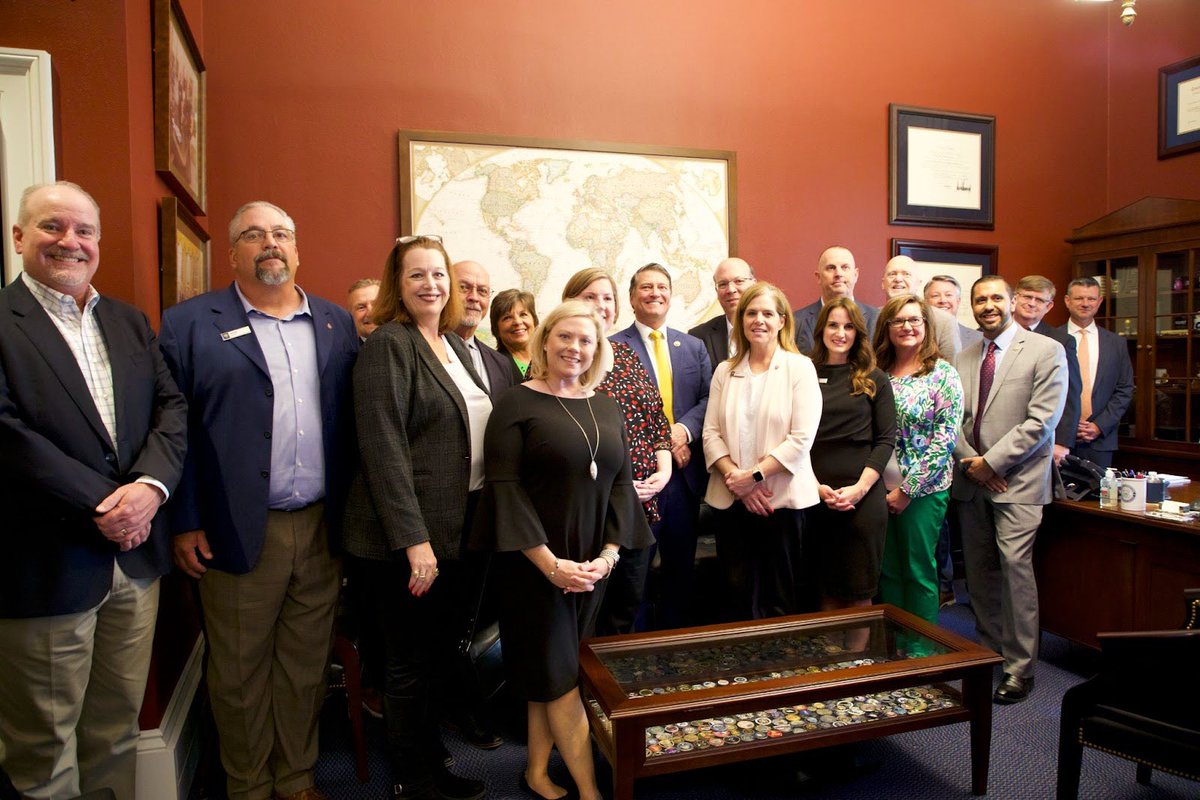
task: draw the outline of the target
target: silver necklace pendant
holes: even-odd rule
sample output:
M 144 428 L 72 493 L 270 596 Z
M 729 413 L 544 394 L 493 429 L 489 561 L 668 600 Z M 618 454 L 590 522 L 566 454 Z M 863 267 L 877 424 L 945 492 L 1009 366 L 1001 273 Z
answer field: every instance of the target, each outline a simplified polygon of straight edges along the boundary
M 596 481 L 598 474 L 598 468 L 596 463 L 594 459 L 590 462 L 589 471 L 592 479 Z

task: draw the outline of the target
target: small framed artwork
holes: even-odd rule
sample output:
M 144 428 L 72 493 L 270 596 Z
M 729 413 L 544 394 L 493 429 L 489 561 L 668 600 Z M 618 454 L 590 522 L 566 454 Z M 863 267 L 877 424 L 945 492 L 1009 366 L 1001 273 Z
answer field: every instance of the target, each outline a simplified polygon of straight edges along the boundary
M 199 225 L 187 208 L 175 197 L 163 197 L 161 202 L 160 219 L 161 308 L 164 310 L 177 303 L 208 291 L 210 287 L 209 235 Z
M 1159 132 L 1158 159 L 1164 159 L 1200 149 L 1200 55 L 1159 69 Z
M 889 109 L 889 224 L 994 229 L 995 117 L 991 116 L 928 109 L 890 104 Z
M 911 257 L 916 263 L 915 272 L 919 282 L 918 293 L 923 293 L 925 285 L 936 276 L 951 276 L 959 283 L 963 299 L 969 297 L 970 289 L 974 282 L 984 275 L 997 274 L 998 246 L 917 240 L 909 240 L 893 238 L 890 242 L 890 257 L 905 255 Z M 958 319 L 960 323 L 975 330 L 976 324 L 968 301 L 959 304 Z
M 193 213 L 203 216 L 206 200 L 205 67 L 178 0 L 154 0 L 154 115 L 155 169 Z

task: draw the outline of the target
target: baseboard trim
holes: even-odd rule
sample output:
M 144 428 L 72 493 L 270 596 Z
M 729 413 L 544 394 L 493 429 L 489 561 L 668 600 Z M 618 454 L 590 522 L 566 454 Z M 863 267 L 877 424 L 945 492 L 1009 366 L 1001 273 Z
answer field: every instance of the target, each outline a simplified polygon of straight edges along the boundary
M 196 695 L 201 681 L 205 647 L 203 637 L 198 637 L 157 729 L 141 731 L 138 744 L 136 786 L 136 800 L 187 800 L 202 750 L 197 699 Z

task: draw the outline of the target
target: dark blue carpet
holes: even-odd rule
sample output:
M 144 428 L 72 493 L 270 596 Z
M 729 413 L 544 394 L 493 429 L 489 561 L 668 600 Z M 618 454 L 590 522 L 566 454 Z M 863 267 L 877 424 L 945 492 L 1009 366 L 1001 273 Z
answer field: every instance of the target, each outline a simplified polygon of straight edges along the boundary
M 833 800 L 971 798 L 968 726 L 963 723 L 893 736 L 836 752 L 820 751 L 706 769 L 637 781 L 636 797 L 648 800 L 729 800 L 733 798 L 826 798 Z M 1060 704 L 1064 691 L 1094 673 L 1095 653 L 1044 633 L 1036 690 L 1024 704 L 995 707 L 988 797 L 1004 800 L 1046 800 L 1054 796 Z M 390 797 L 383 723 L 367 718 L 372 780 L 360 785 L 355 778 L 352 743 L 340 696 L 327 703 L 321 729 L 321 758 L 317 767 L 317 784 L 334 800 Z M 1200 798 L 1200 784 L 1156 772 L 1150 788 L 1136 784 L 1133 763 L 1085 749 L 1079 798 L 1091 800 L 1179 800 Z M 443 739 L 457 760 L 455 772 L 486 781 L 489 798 L 529 798 L 516 785 L 524 764 L 523 732 L 504 730 L 506 744 L 488 753 L 469 746 L 454 733 L 444 732 Z M 966 606 L 943 608 L 940 624 L 960 634 L 974 639 L 972 613 Z M 608 790 L 608 763 L 597 753 L 597 772 L 603 789 Z M 551 770 L 561 785 L 570 785 L 564 765 L 556 757 Z

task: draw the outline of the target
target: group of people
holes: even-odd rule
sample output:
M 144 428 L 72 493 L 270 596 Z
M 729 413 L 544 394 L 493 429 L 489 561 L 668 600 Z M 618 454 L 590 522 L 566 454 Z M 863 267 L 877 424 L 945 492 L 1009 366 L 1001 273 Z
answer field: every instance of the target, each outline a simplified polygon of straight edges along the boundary
M 25 795 L 54 798 L 106 786 L 132 799 L 138 713 L 149 663 L 159 578 L 173 563 L 198 581 L 207 647 L 207 684 L 231 798 L 316 800 L 317 721 L 343 568 L 370 627 L 382 636 L 381 691 L 397 797 L 479 798 L 484 784 L 455 774 L 437 733 L 470 668 L 460 644 L 489 613 L 498 616 L 510 679 L 527 701 L 528 763 L 520 784 L 535 797 L 565 797 L 547 770 L 556 746 L 581 798 L 598 797 L 578 674 L 578 644 L 593 633 L 624 633 L 647 625 L 646 581 L 655 554 L 661 564 L 655 623 L 668 628 L 690 622 L 697 531 L 714 530 L 729 615 L 745 619 L 887 601 L 934 622 L 938 609 L 937 545 L 949 505 L 957 509 L 980 638 L 1006 658 L 997 702 L 1022 701 L 1032 687 L 1038 629 L 1031 549 L 1043 505 L 1051 500 L 1052 464 L 1070 449 L 1096 460 L 1109 456 L 1132 386 L 1127 352 L 1093 324 L 1101 290 L 1090 278 L 1073 281 L 1067 292 L 1073 322 L 1050 338 L 1033 333 L 1053 303 L 1054 284 L 1032 275 L 1012 289 L 1000 276 L 983 276 L 969 291 L 977 329 L 957 324 L 960 285 L 947 275 L 928 281 L 922 297 L 911 258 L 895 257 L 884 268 L 882 309 L 853 300 L 859 270 L 848 248 L 828 247 L 817 260 L 818 301 L 794 312 L 783 292 L 735 257 L 718 264 L 713 280 L 723 313 L 685 333 L 666 326 L 673 286 L 669 268 L 653 262 L 635 271 L 627 290 L 635 321 L 617 330 L 619 284 L 601 268 L 584 269 L 566 281 L 561 304 L 539 319 L 532 294 L 516 288 L 493 294 L 487 269 L 473 261 L 453 263 L 438 236 L 405 236 L 394 242 L 380 277 L 353 284 L 344 310 L 299 288 L 296 223 L 278 206 L 257 200 L 237 210 L 228 227 L 233 284 L 166 309 L 157 341 L 141 312 L 97 293 L 90 283 L 99 263 L 100 210 L 83 188 L 63 182 L 27 189 L 12 233 L 25 271 L 0 293 L 0 462 L 15 551 L 0 570 L 0 664 L 11 677 L 0 695 L 0 763 Z M 489 309 L 495 350 L 475 335 Z

